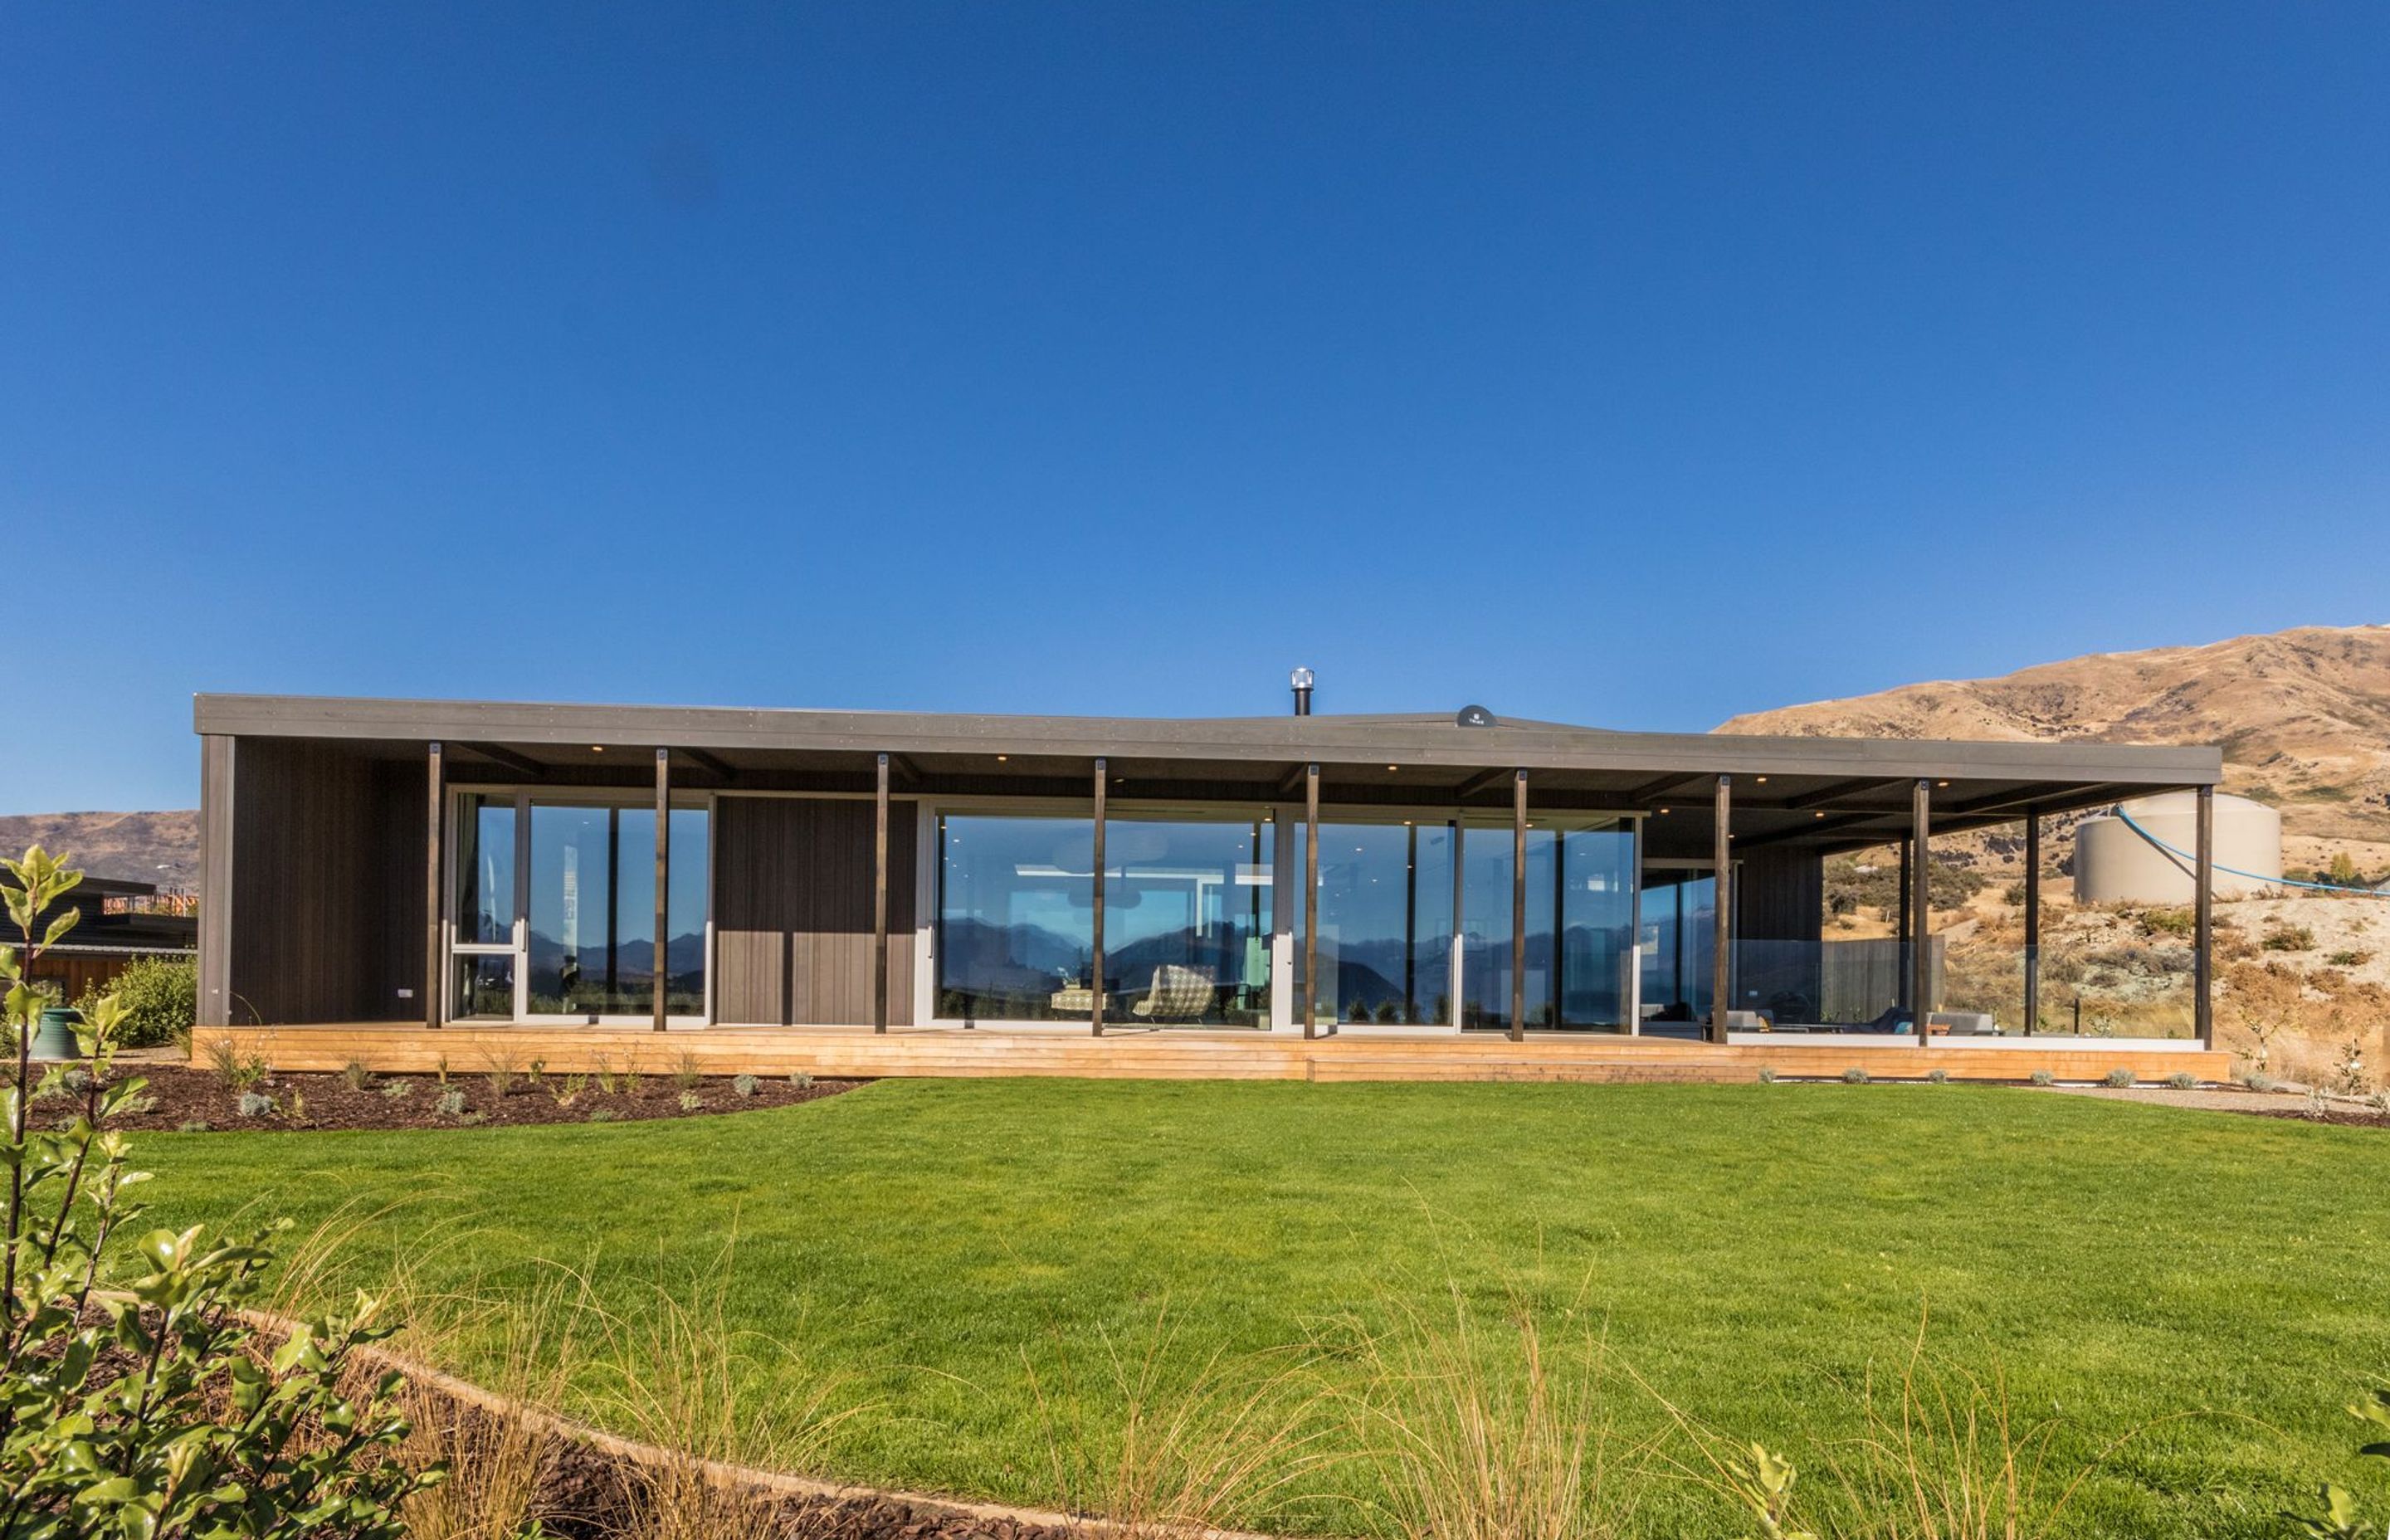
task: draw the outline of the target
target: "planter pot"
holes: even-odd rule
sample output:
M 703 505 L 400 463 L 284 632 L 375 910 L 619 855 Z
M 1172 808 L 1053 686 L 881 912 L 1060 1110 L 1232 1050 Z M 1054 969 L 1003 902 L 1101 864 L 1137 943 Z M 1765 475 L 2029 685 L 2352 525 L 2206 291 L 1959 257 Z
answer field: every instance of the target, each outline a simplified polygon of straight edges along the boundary
M 30 1056 L 35 1059 L 57 1060 L 78 1059 L 80 1054 L 73 1029 L 82 1020 L 79 1011 L 66 1006 L 44 1008 L 39 1016 Z

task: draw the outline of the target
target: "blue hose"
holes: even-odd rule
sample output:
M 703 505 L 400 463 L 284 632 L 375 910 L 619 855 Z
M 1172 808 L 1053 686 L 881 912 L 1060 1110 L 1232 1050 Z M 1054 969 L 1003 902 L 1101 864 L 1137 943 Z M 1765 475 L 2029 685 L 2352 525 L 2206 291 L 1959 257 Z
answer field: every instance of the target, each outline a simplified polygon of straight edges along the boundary
M 2212 870 L 2274 886 L 2379 898 L 2390 898 L 2390 891 L 2292 879 L 2281 877 L 2269 877 L 2216 864 Z M 2128 828 L 2157 849 L 2196 867 L 2196 857 L 2160 840 L 2141 826 L 2119 804 L 2113 812 Z

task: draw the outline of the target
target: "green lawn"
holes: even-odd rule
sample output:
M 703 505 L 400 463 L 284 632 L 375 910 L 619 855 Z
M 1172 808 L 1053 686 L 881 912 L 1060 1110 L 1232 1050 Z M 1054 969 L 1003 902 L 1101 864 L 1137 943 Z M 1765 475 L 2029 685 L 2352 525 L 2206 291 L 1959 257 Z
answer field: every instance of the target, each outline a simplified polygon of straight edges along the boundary
M 884 1083 L 803 1108 L 715 1119 L 508 1131 L 144 1137 L 159 1216 L 179 1222 L 285 1212 L 307 1224 L 352 1203 L 378 1212 L 365 1247 L 411 1249 L 466 1226 L 474 1242 L 430 1246 L 431 1274 L 485 1290 L 529 1288 L 548 1262 L 582 1267 L 616 1308 L 638 1308 L 659 1285 L 684 1292 L 730 1249 L 727 1322 L 780 1339 L 869 1409 L 838 1428 L 826 1460 L 838 1476 L 1022 1501 L 1056 1501 L 1052 1433 L 1026 1365 L 1097 1425 L 1118 1407 L 1095 1343 L 1143 1353 L 1167 1306 L 1166 1367 L 1336 1338 L 1339 1316 L 1379 1322 L 1406 1302 L 1433 1315 L 1451 1283 L 1489 1308 L 1522 1298 L 1554 1338 L 1606 1331 L 1610 1354 L 1710 1427 L 1786 1449 L 1811 1469 L 1857 1425 L 1852 1383 L 1900 1365 L 1926 1311 L 1931 1348 L 1946 1361 L 2002 1378 L 2016 1418 L 2061 1419 L 2052 1465 L 2075 1469 L 2111 1437 L 2148 1423 L 2078 1502 L 2069 1532 L 2108 1535 L 2280 1534 L 2276 1511 L 2327 1477 L 2363 1486 L 2343 1404 L 2390 1368 L 2383 1264 L 2390 1237 L 2390 1138 L 2360 1131 L 1962 1086 L 1418 1086 L 978 1081 Z M 1646 1511 L 1654 1534 L 1705 1528 L 1684 1497 Z M 1257 1522 L 1351 1524 L 1304 1508 L 1244 1515 Z M 1653 1405 L 1625 1393 L 1614 1415 L 1630 1429 L 1657 1425 Z M 1349 1489 L 1365 1478 L 1340 1467 L 1312 1483 Z M 1324 1375 L 1360 1375 L 1356 1360 L 1330 1354 Z

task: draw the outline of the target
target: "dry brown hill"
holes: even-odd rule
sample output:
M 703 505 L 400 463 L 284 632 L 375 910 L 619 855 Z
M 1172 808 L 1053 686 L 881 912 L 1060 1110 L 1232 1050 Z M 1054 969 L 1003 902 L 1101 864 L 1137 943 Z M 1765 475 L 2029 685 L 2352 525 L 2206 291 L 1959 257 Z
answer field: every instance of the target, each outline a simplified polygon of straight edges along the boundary
M 1738 716 L 1716 729 L 1724 733 L 1908 737 L 1998 740 L 2077 738 L 2159 744 L 2212 743 L 2224 748 L 2228 789 L 2280 806 L 2294 860 L 2303 845 L 2331 841 L 2390 842 L 2390 624 L 2345 628 L 2309 627 L 2194 647 L 2095 655 L 2033 667 L 1996 679 L 1919 684 L 1848 699 L 1818 702 Z
M 68 856 L 92 876 L 153 883 L 162 892 L 196 892 L 199 877 L 199 814 L 194 810 L 160 812 L 101 812 L 0 815 L 0 851 L 14 856 L 34 842 Z

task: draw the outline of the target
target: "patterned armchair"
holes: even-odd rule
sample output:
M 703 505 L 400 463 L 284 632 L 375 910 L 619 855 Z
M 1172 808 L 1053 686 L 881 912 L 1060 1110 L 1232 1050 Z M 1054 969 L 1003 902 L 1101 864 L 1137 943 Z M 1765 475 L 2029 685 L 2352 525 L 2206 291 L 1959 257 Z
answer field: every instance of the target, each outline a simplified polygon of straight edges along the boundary
M 1155 1021 L 1183 1021 L 1198 1020 L 1211 1012 L 1216 1001 L 1216 983 L 1211 972 L 1175 964 L 1163 964 L 1155 968 L 1148 995 L 1131 1007 L 1134 1017 Z

